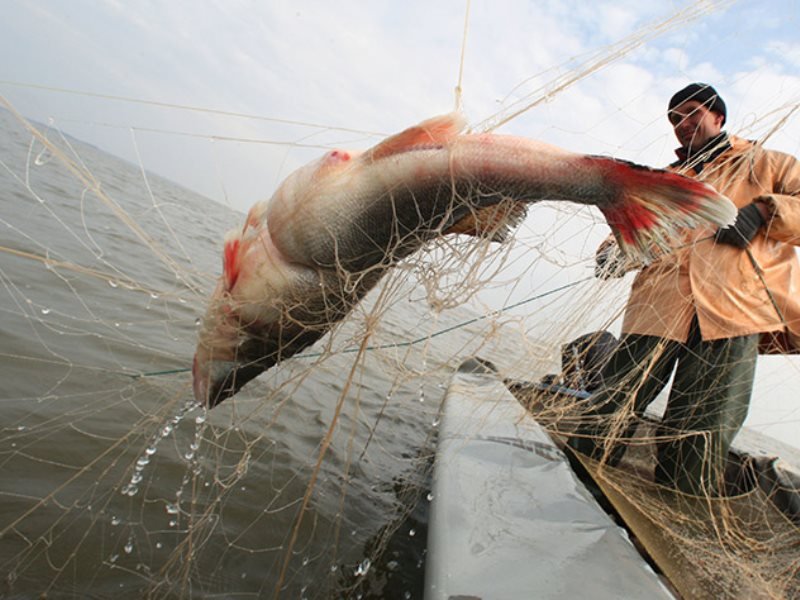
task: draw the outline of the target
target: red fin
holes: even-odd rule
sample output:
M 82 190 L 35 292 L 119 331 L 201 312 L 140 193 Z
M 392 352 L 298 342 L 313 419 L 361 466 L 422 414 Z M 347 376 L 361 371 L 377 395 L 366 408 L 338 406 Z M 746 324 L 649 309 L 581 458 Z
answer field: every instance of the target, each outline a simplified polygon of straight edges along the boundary
M 225 282 L 225 287 L 229 292 L 235 284 L 238 278 L 240 270 L 240 254 L 241 240 L 237 233 L 235 236 L 227 237 L 224 244 L 223 259 L 223 275 Z
M 619 235 L 626 244 L 637 244 L 637 233 L 649 230 L 658 222 L 658 217 L 654 212 L 639 204 L 629 202 L 611 206 L 603 210 L 605 216 L 608 223 Z
M 443 230 L 442 234 L 463 234 L 483 238 L 489 237 L 493 241 L 501 242 L 505 240 L 510 230 L 516 227 L 525 217 L 527 213 L 527 205 L 520 202 L 507 200 L 498 204 L 475 210 Z
M 465 122 L 462 115 L 458 113 L 451 114 L 434 117 L 388 138 L 368 151 L 364 156 L 369 160 L 378 160 L 396 154 L 403 153 L 418 147 L 442 145 L 455 137 L 463 130 Z
M 615 234 L 625 254 L 634 259 L 648 262 L 664 251 L 669 251 L 681 238 L 680 229 L 704 225 L 725 226 L 735 219 L 736 209 L 732 202 L 705 183 L 672 172 L 645 167 L 624 161 L 599 156 L 587 156 L 580 159 L 602 174 L 609 192 L 609 199 L 597 203 Z

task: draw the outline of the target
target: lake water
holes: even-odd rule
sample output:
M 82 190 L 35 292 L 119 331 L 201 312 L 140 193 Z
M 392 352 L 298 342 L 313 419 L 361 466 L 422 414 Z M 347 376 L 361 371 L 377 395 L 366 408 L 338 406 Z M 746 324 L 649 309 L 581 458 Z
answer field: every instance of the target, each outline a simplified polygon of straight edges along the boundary
M 418 280 L 420 265 L 399 269 L 387 280 L 382 298 L 373 294 L 342 327 L 305 353 L 260 377 L 235 398 L 208 413 L 191 404 L 190 366 L 198 318 L 219 270 L 223 232 L 242 223 L 243 216 L 94 148 L 39 126 L 56 148 L 48 149 L 10 113 L 1 111 L 0 246 L 2 416 L 0 422 L 0 591 L 9 598 L 130 598 L 153 597 L 240 598 L 273 597 L 277 589 L 286 598 L 421 597 L 428 476 L 442 396 L 452 368 L 473 351 L 502 362 L 525 353 L 515 334 L 498 334 L 498 324 L 475 319 L 478 315 L 463 307 L 434 313 Z M 381 316 L 369 331 L 371 348 L 362 357 L 353 352 L 365 335 L 366 315 Z M 330 447 L 316 473 L 320 447 L 342 400 Z M 302 504 L 314 476 L 316 480 L 301 518 Z

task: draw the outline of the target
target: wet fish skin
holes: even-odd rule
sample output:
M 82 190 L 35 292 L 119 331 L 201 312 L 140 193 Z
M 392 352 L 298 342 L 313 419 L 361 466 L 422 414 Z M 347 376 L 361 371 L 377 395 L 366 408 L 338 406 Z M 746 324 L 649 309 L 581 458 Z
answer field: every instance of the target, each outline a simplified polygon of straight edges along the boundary
M 226 236 L 222 275 L 203 319 L 193 366 L 194 393 L 197 400 L 213 406 L 233 394 L 258 374 L 314 343 L 344 317 L 391 267 L 435 238 L 453 232 L 500 240 L 523 218 L 529 204 L 541 200 L 561 200 L 597 206 L 606 217 L 624 252 L 646 262 L 655 248 L 666 247 L 679 228 L 706 223 L 725 226 L 736 216 L 732 203 L 705 184 L 674 174 L 609 158 L 576 154 L 525 138 L 488 134 L 462 135 L 463 119 L 457 114 L 434 118 L 389 138 L 364 153 L 335 150 L 289 175 L 270 200 L 253 206 L 242 229 Z

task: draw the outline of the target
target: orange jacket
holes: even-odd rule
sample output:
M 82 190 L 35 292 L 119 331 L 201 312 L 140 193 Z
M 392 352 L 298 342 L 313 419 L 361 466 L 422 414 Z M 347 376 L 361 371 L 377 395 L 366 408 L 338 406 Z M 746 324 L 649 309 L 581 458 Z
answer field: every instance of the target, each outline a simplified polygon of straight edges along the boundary
M 794 246 L 800 245 L 800 162 L 790 155 L 764 149 L 758 144 L 730 136 L 731 147 L 705 165 L 699 175 L 692 168 L 684 173 L 710 184 L 741 208 L 758 198 L 767 204 L 770 215 L 767 225 L 758 232 L 749 247 L 757 269 L 747 251 L 714 242 L 714 229 L 703 227 L 685 232 L 684 246 L 640 271 L 633 284 L 623 323 L 623 332 L 658 336 L 679 341 L 687 340 L 691 319 L 696 313 L 703 339 L 711 340 L 758 333 L 788 334 L 780 337 L 783 343 L 794 334 L 800 339 L 800 267 Z M 762 345 L 762 351 L 788 351 L 786 347 L 768 349 Z

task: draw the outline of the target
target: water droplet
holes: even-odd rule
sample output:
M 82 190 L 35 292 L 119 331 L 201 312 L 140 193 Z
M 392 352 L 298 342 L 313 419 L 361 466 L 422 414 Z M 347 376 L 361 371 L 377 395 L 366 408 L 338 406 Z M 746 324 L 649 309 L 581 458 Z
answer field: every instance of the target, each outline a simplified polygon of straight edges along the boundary
M 240 578 L 242 579 L 246 579 L 247 575 L 247 573 L 246 572 L 242 572 Z
M 198 316 L 198 318 L 196 318 L 194 322 L 195 326 L 200 326 L 201 322 L 201 320 Z
M 133 537 L 129 538 L 125 546 L 124 547 L 124 551 L 126 554 L 130 554 L 133 550 L 134 546 L 133 541 Z
M 434 427 L 438 427 L 440 423 L 440 421 L 439 419 L 435 419 L 432 423 L 433 428 Z
M 111 555 L 109 559 L 111 563 L 115 563 L 117 560 L 119 556 L 118 554 L 113 554 L 115 555 Z
M 429 492 L 426 497 L 426 498 L 428 501 L 432 501 L 434 497 L 433 493 L 431 492 Z
M 116 281 L 112 280 L 108 280 L 108 284 L 113 288 L 117 288 L 119 284 Z
M 169 527 L 175 527 L 177 525 L 177 521 L 173 520 L 172 520 L 170 521 L 169 522 Z
M 160 542 L 157 542 L 155 545 L 156 549 L 161 549 L 163 546 L 164 545 Z
M 390 571 L 394 571 L 398 569 L 399 565 L 399 561 L 394 560 L 387 562 L 387 567 Z
M 167 514 L 177 514 L 179 511 L 179 507 L 177 504 L 173 503 L 168 503 L 165 508 Z
M 142 468 L 149 464 L 150 460 L 149 455 L 145 454 L 145 455 L 141 457 L 137 460 L 136 465 L 138 468 Z
M 119 517 L 115 516 L 111 518 L 111 525 L 113 526 L 117 526 L 121 523 L 121 519 Z
M 128 486 L 127 494 L 130 498 L 131 497 L 135 496 L 138 492 L 138 487 L 134 485 L 129 485 L 131 486 Z
M 39 153 L 34 160 L 34 166 L 42 166 L 46 164 L 50 159 L 49 152 L 48 148 L 44 148 Z
M 135 485 L 141 482 L 143 478 L 143 475 L 139 471 L 135 472 L 131 478 L 131 484 Z
M 189 461 L 190 461 L 193 459 L 195 455 L 193 451 L 188 451 L 184 454 L 184 458 Z
M 23 431 L 27 428 L 23 425 L 21 425 L 17 427 L 17 431 Z
M 158 449 L 154 446 L 150 446 L 145 450 L 145 454 L 148 456 L 151 456 L 155 454 L 157 450 Z
M 304 557 L 302 561 L 302 565 L 304 566 L 308 565 L 309 561 L 309 559 L 308 557 Z
M 43 308 L 42 307 L 41 312 L 44 315 L 48 315 L 51 311 L 51 309 L 47 308 Z
M 184 304 L 186 304 L 186 300 L 182 298 L 179 297 L 178 299 L 179 303 Z
M 158 293 L 152 292 L 151 291 L 150 296 L 153 299 L 158 299 L 159 297 Z
M 203 424 L 206 420 L 208 415 L 204 414 L 200 414 L 202 415 L 198 415 L 195 419 L 195 423 L 199 425 L 199 424 Z
M 170 422 L 162 428 L 161 433 L 162 437 L 165 437 L 169 435 L 173 430 L 173 426 Z
M 371 565 L 371 562 L 369 558 L 365 558 L 357 567 L 354 573 L 357 577 L 364 576 L 368 573 Z
M 414 537 L 416 533 L 415 528 L 414 530 L 413 528 L 409 530 L 409 535 L 410 537 Z
M 404 599 L 406 600 L 410 600 L 412 596 L 410 591 L 406 591 L 404 594 Z
M 336 565 L 331 565 L 330 570 L 333 574 L 334 573 L 338 570 L 338 566 Z

